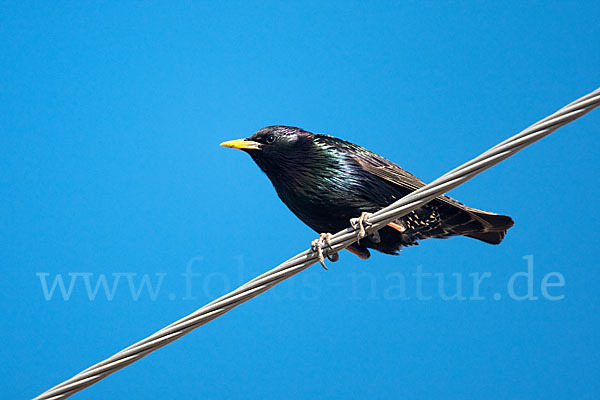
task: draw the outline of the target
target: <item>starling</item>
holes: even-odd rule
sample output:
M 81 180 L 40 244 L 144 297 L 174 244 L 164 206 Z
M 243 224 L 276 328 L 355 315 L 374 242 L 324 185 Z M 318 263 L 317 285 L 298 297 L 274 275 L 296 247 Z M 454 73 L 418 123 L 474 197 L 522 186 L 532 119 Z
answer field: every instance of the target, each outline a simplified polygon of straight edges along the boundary
M 358 145 L 325 134 L 314 134 L 296 127 L 282 126 L 269 126 L 258 131 L 248 138 L 224 142 L 221 146 L 239 149 L 247 152 L 271 181 L 279 197 L 300 220 L 321 235 L 321 243 L 325 232 L 337 232 L 347 227 L 352 218 L 374 212 L 394 202 L 424 185 L 424 182 L 394 163 Z M 369 248 L 388 254 L 398 254 L 402 247 L 417 245 L 419 240 L 430 238 L 447 238 L 460 235 L 498 245 L 514 222 L 511 217 L 483 211 L 466 206 L 447 196 L 441 196 L 412 212 L 394 221 L 374 234 L 369 235 L 346 249 L 363 259 L 370 258 Z

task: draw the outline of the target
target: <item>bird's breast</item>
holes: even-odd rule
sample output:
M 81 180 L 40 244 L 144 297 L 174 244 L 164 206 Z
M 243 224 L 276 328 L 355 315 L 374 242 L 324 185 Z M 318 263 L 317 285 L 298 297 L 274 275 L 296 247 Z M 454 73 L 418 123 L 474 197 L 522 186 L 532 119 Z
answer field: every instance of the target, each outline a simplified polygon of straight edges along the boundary
M 307 176 L 297 175 L 286 179 L 272 180 L 279 197 L 296 216 L 311 228 L 318 232 L 336 232 L 348 226 L 350 218 L 359 216 L 362 211 L 374 211 L 377 207 L 360 196 L 360 191 L 355 188 L 352 182 L 334 175 L 322 176 L 317 175 Z

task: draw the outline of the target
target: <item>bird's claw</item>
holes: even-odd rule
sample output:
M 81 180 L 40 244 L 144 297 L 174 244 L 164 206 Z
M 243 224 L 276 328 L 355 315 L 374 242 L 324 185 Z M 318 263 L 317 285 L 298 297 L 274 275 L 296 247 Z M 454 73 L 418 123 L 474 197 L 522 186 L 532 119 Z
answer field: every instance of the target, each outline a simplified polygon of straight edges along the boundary
M 332 237 L 332 233 L 321 233 L 319 237 L 311 242 L 311 248 L 317 252 L 319 261 L 324 269 L 328 270 L 325 264 L 325 258 L 323 250 L 326 246 L 332 249 L 330 241 Z M 336 252 L 327 256 L 330 261 L 335 262 L 339 260 L 339 256 Z
M 360 243 L 360 240 L 367 236 L 367 228 L 373 225 L 366 220 L 371 216 L 371 213 L 366 212 L 362 212 L 359 218 L 352 218 L 350 221 L 351 226 L 355 229 L 359 229 L 357 243 Z

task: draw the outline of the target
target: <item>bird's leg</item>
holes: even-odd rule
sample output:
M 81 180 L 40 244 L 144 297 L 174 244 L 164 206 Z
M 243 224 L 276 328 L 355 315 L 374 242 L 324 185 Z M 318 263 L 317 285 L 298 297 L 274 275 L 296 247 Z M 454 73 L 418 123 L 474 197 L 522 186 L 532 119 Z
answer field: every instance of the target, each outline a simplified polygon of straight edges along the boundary
M 325 245 L 331 248 L 330 242 L 332 237 L 332 233 L 321 233 L 319 237 L 311 242 L 311 248 L 315 251 L 317 251 L 319 261 L 324 269 L 328 270 L 324 262 L 325 258 L 323 252 Z M 336 253 L 326 256 L 330 261 L 335 262 L 339 260 L 339 255 Z
M 360 240 L 367 236 L 367 232 L 366 229 L 372 225 L 366 220 L 372 215 L 367 212 L 362 212 L 360 217 L 356 218 L 352 218 L 350 221 L 351 226 L 356 229 L 359 229 L 357 243 L 360 244 Z

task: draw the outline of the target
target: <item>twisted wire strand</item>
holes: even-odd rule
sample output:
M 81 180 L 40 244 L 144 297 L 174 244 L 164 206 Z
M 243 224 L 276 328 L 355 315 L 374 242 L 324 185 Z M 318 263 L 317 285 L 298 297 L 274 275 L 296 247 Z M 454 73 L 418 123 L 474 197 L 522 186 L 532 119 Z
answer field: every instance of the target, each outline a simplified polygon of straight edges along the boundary
M 223 296 L 110 357 L 86 369 L 73 377 L 37 396 L 34 400 L 55 400 L 64 399 L 144 357 L 154 351 L 185 335 L 200 326 L 205 324 L 276 285 L 286 279 L 302 271 L 318 261 L 318 253 L 310 248 L 297 255 Z M 519 133 L 507 139 L 473 159 L 448 172 L 439 178 L 373 214 L 369 215 L 366 221 L 368 233 L 375 232 L 394 220 L 407 214 L 509 157 L 528 146 L 587 113 L 600 105 L 600 88 L 578 99 Z M 330 247 L 324 250 L 325 256 L 335 253 L 356 242 L 359 228 L 349 227 L 331 236 Z

